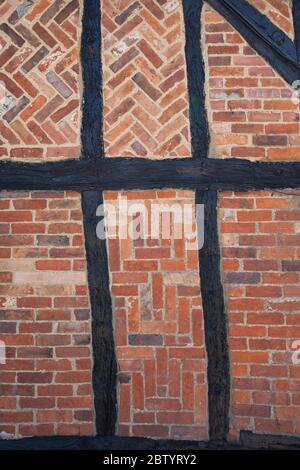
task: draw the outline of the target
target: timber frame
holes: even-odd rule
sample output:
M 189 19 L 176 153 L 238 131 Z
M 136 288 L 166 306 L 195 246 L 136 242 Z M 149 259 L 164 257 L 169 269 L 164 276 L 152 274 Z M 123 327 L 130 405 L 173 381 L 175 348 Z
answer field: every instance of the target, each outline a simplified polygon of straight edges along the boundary
M 78 444 L 79 440 L 90 439 L 91 449 L 96 439 L 101 448 L 102 437 L 115 445 L 118 438 L 114 438 L 117 413 L 116 383 L 117 373 L 112 321 L 112 306 L 109 288 L 109 278 L 106 243 L 96 237 L 96 207 L 103 201 L 103 190 L 157 189 L 162 188 L 188 188 L 196 191 L 196 202 L 205 204 L 205 244 L 201 251 L 200 272 L 205 334 L 208 362 L 207 376 L 208 382 L 210 443 L 173 444 L 173 448 L 209 448 L 213 445 L 225 447 L 229 424 L 230 386 L 230 369 L 227 339 L 227 323 L 220 269 L 220 250 L 217 227 L 218 191 L 227 190 L 247 191 L 252 190 L 294 188 L 300 187 L 300 162 L 252 162 L 248 160 L 209 158 L 209 134 L 205 106 L 204 82 L 205 78 L 203 59 L 200 44 L 203 0 L 182 0 L 186 35 L 186 61 L 188 84 L 192 154 L 190 159 L 147 160 L 121 157 L 105 159 L 102 129 L 102 106 L 101 21 L 100 0 L 84 0 L 81 58 L 83 82 L 83 106 L 81 135 L 82 151 L 81 159 L 42 163 L 26 163 L 1 160 L 0 165 L 0 188 L 10 190 L 76 190 L 81 192 L 89 287 L 92 315 L 92 338 L 94 362 L 93 382 L 97 438 L 72 438 L 69 445 L 65 439 L 40 438 L 0 444 L 0 448 L 41 448 L 70 448 L 87 448 L 88 444 Z M 300 78 L 300 0 L 294 0 L 293 11 L 295 27 L 295 42 L 244 0 L 205 0 L 217 11 L 259 52 L 289 84 Z M 251 447 L 262 439 L 267 447 L 277 444 L 284 447 L 300 445 L 300 441 L 282 437 L 250 436 L 242 431 L 241 444 Z M 146 448 L 170 448 L 165 443 L 149 444 L 154 441 L 141 439 Z M 119 448 L 130 448 L 129 441 L 136 445 L 138 438 L 130 438 L 126 440 L 119 438 Z

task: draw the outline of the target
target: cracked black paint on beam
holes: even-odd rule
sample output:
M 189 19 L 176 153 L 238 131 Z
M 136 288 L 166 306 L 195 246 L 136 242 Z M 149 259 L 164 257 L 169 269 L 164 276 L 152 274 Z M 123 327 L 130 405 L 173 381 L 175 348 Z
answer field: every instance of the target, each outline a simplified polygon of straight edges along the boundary
M 98 436 L 113 436 L 115 432 L 117 416 L 117 366 L 113 331 L 112 310 L 112 304 L 110 292 L 108 259 L 106 241 L 98 238 L 96 232 L 96 227 L 99 220 L 96 216 L 97 207 L 103 203 L 103 191 L 82 191 L 82 206 L 89 292 L 90 297 L 93 359 L 92 382 L 93 388 L 96 430 Z M 83 93 L 83 107 L 81 137 L 83 154 L 81 158 L 85 163 L 89 162 L 91 170 L 95 175 L 97 160 L 104 159 L 103 129 L 102 73 L 101 54 L 101 16 L 99 0 L 85 0 L 84 3 L 81 51 L 82 73 L 84 86 Z

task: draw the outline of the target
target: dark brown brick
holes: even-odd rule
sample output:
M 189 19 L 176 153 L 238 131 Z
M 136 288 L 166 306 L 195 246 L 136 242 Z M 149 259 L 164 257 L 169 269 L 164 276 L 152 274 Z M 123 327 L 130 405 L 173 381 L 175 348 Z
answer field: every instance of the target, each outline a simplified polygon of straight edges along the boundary
M 224 282 L 234 284 L 257 284 L 261 281 L 261 277 L 260 273 L 244 272 L 227 272 L 225 273 L 224 274 Z
M 163 338 L 161 335 L 157 334 L 131 334 L 133 335 L 128 335 L 128 340 L 130 345 L 140 346 L 143 345 L 162 345 L 163 343 Z
M 142 73 L 138 72 L 132 78 L 133 81 L 150 97 L 153 101 L 157 101 L 160 97 L 161 96 L 161 92 L 152 86 L 151 84 L 147 79 Z

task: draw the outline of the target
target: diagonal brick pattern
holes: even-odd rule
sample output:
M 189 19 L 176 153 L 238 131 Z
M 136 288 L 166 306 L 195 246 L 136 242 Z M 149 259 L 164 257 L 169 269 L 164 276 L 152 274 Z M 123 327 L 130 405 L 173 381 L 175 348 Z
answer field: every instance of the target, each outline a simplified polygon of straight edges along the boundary
M 130 227 L 134 221 L 142 226 L 146 234 L 146 239 L 123 239 L 110 235 L 108 241 L 111 285 L 114 307 L 114 322 L 117 357 L 119 366 L 118 407 L 118 434 L 124 436 L 146 436 L 154 438 L 166 438 L 200 440 L 207 439 L 207 406 L 206 357 L 204 341 L 202 302 L 200 295 L 200 284 L 198 264 L 198 252 L 195 248 L 187 250 L 187 240 L 176 238 L 174 234 L 181 226 L 179 222 L 175 225 L 171 224 L 171 236 L 165 237 L 161 231 L 156 238 L 150 236 L 144 218 L 139 216 L 137 211 L 129 222 Z M 194 200 L 193 192 L 168 190 L 170 191 L 134 192 L 122 193 L 122 197 L 126 196 L 129 204 L 145 204 L 148 209 L 153 204 L 163 203 L 165 206 L 190 204 L 193 208 Z M 114 204 L 119 194 L 114 192 L 106 192 L 105 197 L 106 204 Z M 194 228 L 185 225 L 185 234 L 190 234 Z
M 0 5 L 0 68 L 0 156 L 5 158 L 32 159 L 77 157 L 80 153 L 79 142 L 79 95 L 78 90 L 79 68 L 79 52 L 78 47 L 80 15 L 78 0 L 40 0 L 36 1 L 26 0 L 1 0 Z
M 102 5 L 103 62 L 104 80 L 104 133 L 106 156 L 119 156 L 119 155 L 157 158 L 170 157 L 186 157 L 190 155 L 187 87 L 184 51 L 184 26 L 181 2 L 172 0 L 104 0 Z

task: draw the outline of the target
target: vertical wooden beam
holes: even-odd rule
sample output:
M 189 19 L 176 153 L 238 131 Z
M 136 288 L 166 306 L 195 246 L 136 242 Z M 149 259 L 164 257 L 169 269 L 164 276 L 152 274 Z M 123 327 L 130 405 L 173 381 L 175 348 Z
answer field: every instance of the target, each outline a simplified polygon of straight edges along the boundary
M 116 405 L 117 369 L 113 331 L 112 312 L 112 305 L 110 293 L 108 261 L 106 241 L 98 238 L 96 232 L 97 221 L 96 214 L 97 207 L 103 203 L 103 191 L 82 191 L 82 205 L 89 289 L 92 319 L 92 331 L 93 365 L 92 377 L 96 420 L 96 431 L 98 436 L 111 436 L 115 434 L 115 430 L 117 415 Z M 82 159 L 93 161 L 104 157 L 103 130 L 102 70 L 101 57 L 101 17 L 99 0 L 85 0 L 84 4 L 81 46 L 81 57 L 83 81 L 83 109 L 81 134 L 82 144 Z
M 218 233 L 217 207 L 218 201 L 218 195 L 216 191 L 196 192 L 196 194 L 196 204 L 204 204 L 204 244 L 203 248 L 199 250 L 199 263 L 204 320 L 205 336 L 207 359 L 208 398 L 209 420 L 209 426 L 210 438 L 212 441 L 225 440 L 229 429 L 230 378 L 229 354 L 228 349 L 226 312 L 225 311 L 223 287 L 221 280 L 220 267 L 221 260 Z
M 102 94 L 102 75 L 101 52 L 101 21 L 100 0 L 84 0 L 84 5 L 82 21 L 81 50 L 82 77 L 83 83 L 82 119 L 81 134 L 82 151 L 84 159 L 91 160 L 104 156 L 103 143 L 103 122 L 102 109 L 103 105 Z
M 115 434 L 115 428 L 117 412 L 116 411 L 116 387 L 117 367 L 113 334 L 112 309 L 109 282 L 108 262 L 106 244 L 106 240 L 97 239 L 96 230 L 97 221 L 96 212 L 98 206 L 103 203 L 103 199 L 102 192 L 92 191 L 87 191 L 82 193 L 82 206 L 84 226 L 89 288 L 92 317 L 93 373 L 92 374 L 95 412 L 96 416 L 96 427 L 97 435 L 102 436 L 111 436 Z
M 193 158 L 205 159 L 208 155 L 210 141 L 207 120 L 205 101 L 205 73 L 201 43 L 201 14 L 203 6 L 203 0 L 183 0 L 183 8 L 186 40 L 185 51 L 189 99 L 189 106 L 192 152 Z
M 204 246 L 199 251 L 199 264 L 206 347 L 208 361 L 207 366 L 209 426 L 210 440 L 225 440 L 228 432 L 229 426 L 230 376 L 229 367 L 229 358 L 227 342 L 227 329 L 223 287 L 221 282 L 220 263 L 220 251 L 218 235 L 218 216 L 217 211 L 218 195 L 217 191 L 196 191 L 196 204 L 204 204 Z M 203 6 L 203 0 L 184 0 L 183 4 L 184 12 L 186 36 L 186 52 L 187 72 L 190 106 L 190 122 L 193 158 L 203 160 L 208 158 L 210 139 L 207 119 L 205 97 L 205 73 L 201 43 L 201 14 Z

